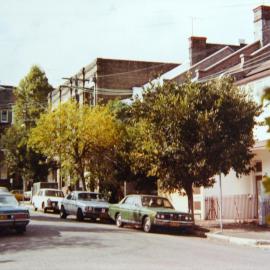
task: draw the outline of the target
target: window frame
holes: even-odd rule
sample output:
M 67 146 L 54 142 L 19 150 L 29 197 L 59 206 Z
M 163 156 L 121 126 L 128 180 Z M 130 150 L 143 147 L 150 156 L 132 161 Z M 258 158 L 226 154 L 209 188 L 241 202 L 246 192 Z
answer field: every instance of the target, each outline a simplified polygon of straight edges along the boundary
M 8 123 L 9 121 L 9 110 L 7 109 L 2 109 L 1 112 L 1 116 L 0 114 L 1 118 L 0 121 L 1 119 L 1 123 Z M 6 120 L 3 120 L 3 112 L 6 112 Z

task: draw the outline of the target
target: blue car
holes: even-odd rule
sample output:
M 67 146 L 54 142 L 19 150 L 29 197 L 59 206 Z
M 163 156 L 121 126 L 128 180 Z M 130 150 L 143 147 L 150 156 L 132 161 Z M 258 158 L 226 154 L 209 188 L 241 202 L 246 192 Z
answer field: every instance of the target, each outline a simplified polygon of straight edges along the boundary
M 11 193 L 7 192 L 0 192 L 0 231 L 4 228 L 13 229 L 15 229 L 17 233 L 23 233 L 26 231 L 26 227 L 30 220 L 29 210 L 27 208 L 20 206 L 17 200 L 16 199 Z

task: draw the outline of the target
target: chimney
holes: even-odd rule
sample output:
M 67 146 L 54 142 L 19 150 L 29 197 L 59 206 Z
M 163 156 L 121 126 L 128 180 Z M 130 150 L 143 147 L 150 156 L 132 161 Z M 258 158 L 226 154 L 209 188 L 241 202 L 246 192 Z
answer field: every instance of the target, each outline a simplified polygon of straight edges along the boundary
M 206 42 L 207 38 L 205 37 L 197 37 L 193 36 L 189 38 L 189 52 L 190 64 L 191 66 L 203 59 L 207 56 L 207 46 Z
M 255 30 L 254 32 L 255 40 L 260 40 L 261 44 L 261 46 L 265 46 L 266 44 L 270 43 L 270 6 L 265 6 L 263 5 L 258 7 L 253 10 L 254 14 L 254 26 Z

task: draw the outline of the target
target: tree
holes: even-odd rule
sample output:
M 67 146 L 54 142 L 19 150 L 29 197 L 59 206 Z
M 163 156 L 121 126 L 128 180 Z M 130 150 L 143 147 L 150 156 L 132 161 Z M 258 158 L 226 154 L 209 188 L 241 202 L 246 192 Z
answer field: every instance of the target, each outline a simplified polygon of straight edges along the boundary
M 48 93 L 53 90 L 52 86 L 48 82 L 48 80 L 45 73 L 37 66 L 33 66 L 30 70 L 26 77 L 21 80 L 18 86 L 15 90 L 16 103 L 14 108 L 15 118 L 15 124 L 20 125 L 24 125 L 28 128 L 29 127 L 35 126 L 36 121 L 39 119 L 40 114 L 47 110 L 48 106 L 47 107 L 48 102 L 47 101 Z
M 42 112 L 44 112 L 47 108 L 47 96 L 49 92 L 53 90 L 52 86 L 48 83 L 48 80 L 44 72 L 37 66 L 33 66 L 27 76 L 20 81 L 19 85 L 14 92 L 16 100 L 16 103 L 14 107 L 14 123 L 4 134 L 1 139 L 1 144 L 4 149 L 6 149 L 5 154 L 5 158 L 11 175 L 16 175 L 24 180 L 34 179 L 36 181 L 41 181 L 46 179 L 49 167 L 52 164 L 47 164 L 46 157 L 33 151 L 33 149 L 29 148 L 27 143 L 30 129 L 35 126 L 37 120 Z
M 109 188 L 118 187 L 117 191 L 121 190 L 119 188 L 120 184 L 124 185 L 124 182 L 131 183 L 136 192 L 140 192 L 144 193 L 151 194 L 155 193 L 157 189 L 157 178 L 154 176 L 148 176 L 147 171 L 140 167 L 140 170 L 136 170 L 133 166 L 131 156 L 133 149 L 136 145 L 134 143 L 139 136 L 137 134 L 138 130 L 132 126 L 130 122 L 131 118 L 130 110 L 130 106 L 118 100 L 113 100 L 115 101 L 110 101 L 107 105 L 109 109 L 114 116 L 118 123 L 121 128 L 122 133 L 121 140 L 110 157 L 111 162 L 105 166 L 110 168 L 109 172 L 110 172 L 106 179 L 112 183 L 108 183 Z M 118 198 L 123 196 L 122 193 Z M 120 195 L 118 191 L 118 195 Z
M 260 108 L 244 91 L 233 85 L 233 81 L 228 78 L 202 83 L 192 82 L 188 80 L 184 84 L 167 83 L 163 85 L 153 86 L 145 92 L 143 101 L 137 100 L 133 105 L 130 112 L 133 117 L 133 127 L 138 130 L 135 134 L 140 134 L 134 141 L 136 146 L 131 154 L 134 168 L 138 171 L 142 169 L 148 171 L 148 175 L 157 176 L 159 180 L 159 187 L 165 191 L 170 192 L 180 191 L 184 189 L 188 197 L 189 210 L 193 213 L 193 186 L 202 186 L 207 187 L 213 185 L 214 181 L 213 177 L 218 173 L 228 174 L 230 169 L 234 169 L 237 175 L 246 174 L 252 169 L 250 162 L 253 156 L 251 149 L 254 143 L 253 134 L 253 128 L 256 122 L 254 118 L 260 114 Z
M 91 176 L 95 176 L 102 165 L 106 161 L 107 155 L 121 139 L 121 131 L 114 118 L 106 106 L 101 106 L 92 107 L 86 106 L 79 106 L 74 100 L 61 105 L 54 111 L 43 114 L 39 120 L 36 127 L 32 129 L 29 141 L 29 145 L 41 153 L 52 159 L 56 158 L 61 159 L 61 166 L 72 173 L 73 169 L 80 179 L 84 190 L 86 190 L 86 172 L 89 172 Z

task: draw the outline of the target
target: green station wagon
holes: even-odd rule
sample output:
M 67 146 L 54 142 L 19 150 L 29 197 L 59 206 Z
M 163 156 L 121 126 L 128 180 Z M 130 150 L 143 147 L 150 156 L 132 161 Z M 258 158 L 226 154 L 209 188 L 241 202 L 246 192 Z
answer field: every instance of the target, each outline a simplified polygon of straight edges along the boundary
M 176 211 L 168 199 L 163 197 L 158 196 L 146 195 L 128 195 L 122 200 L 117 204 L 112 204 L 109 208 L 109 214 L 111 218 L 115 221 L 117 226 L 121 227 L 126 224 L 132 224 L 141 226 L 145 232 L 150 232 L 152 228 L 156 226 L 173 227 L 192 227 L 194 224 L 194 222 L 191 214 Z

